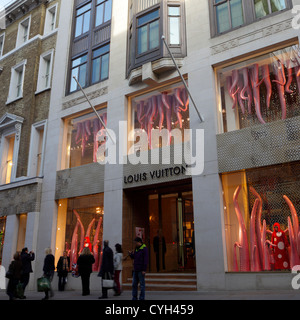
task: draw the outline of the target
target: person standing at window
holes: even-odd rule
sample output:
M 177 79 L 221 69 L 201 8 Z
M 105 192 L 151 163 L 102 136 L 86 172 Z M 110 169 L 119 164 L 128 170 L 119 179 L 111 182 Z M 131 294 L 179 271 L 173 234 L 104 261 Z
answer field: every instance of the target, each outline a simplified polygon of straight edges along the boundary
M 58 281 L 58 287 L 59 291 L 64 291 L 65 285 L 67 281 L 67 277 L 68 273 L 70 270 L 70 259 L 67 255 L 67 253 L 65 250 L 63 253 L 63 256 L 61 256 L 57 264 L 57 271 L 59 280 Z
M 84 247 L 82 251 L 82 252 L 78 258 L 77 262 L 79 275 L 80 275 L 82 283 L 82 295 L 85 296 L 90 294 L 90 275 L 92 272 L 92 266 L 95 262 L 95 259 L 88 247 Z

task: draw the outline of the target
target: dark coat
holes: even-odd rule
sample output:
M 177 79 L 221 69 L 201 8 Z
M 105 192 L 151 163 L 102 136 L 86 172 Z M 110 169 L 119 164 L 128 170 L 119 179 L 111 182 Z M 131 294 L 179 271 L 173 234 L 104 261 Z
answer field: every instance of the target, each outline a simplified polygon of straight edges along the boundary
M 153 244 L 154 252 L 157 253 L 159 252 L 159 243 L 160 239 L 159 236 L 155 236 L 153 240 Z M 166 238 L 162 237 L 162 252 L 165 253 L 166 253 L 166 246 L 165 239 Z
M 25 252 L 22 252 L 21 254 L 22 268 L 23 274 L 33 273 L 31 272 L 33 272 L 31 264 L 31 260 L 32 262 L 35 258 L 35 254 L 33 253 L 30 254 Z
M 48 256 L 47 254 L 44 260 L 44 264 L 43 269 L 45 275 L 50 275 L 54 272 L 55 268 L 54 261 L 55 259 L 53 255 L 52 254 L 48 254 Z
M 20 280 L 21 279 L 22 269 L 22 264 L 21 260 L 13 260 L 9 266 L 9 272 L 11 273 L 12 277 L 12 279 L 16 280 Z
M 80 275 L 86 275 L 92 273 L 92 266 L 95 262 L 94 256 L 91 254 L 89 255 L 80 255 L 78 258 L 77 263 L 78 267 L 78 271 Z
M 134 259 L 134 271 L 140 272 L 142 271 L 146 272 L 147 270 L 149 260 L 148 251 L 148 250 L 145 244 L 143 244 L 132 253 L 130 255 L 131 258 Z
M 70 271 L 70 259 L 69 257 L 65 257 L 61 256 L 57 264 L 57 270 L 58 276 L 66 276 L 68 272 L 69 269 Z M 66 258 L 67 260 L 67 264 L 68 270 L 63 270 L 63 259 Z
M 103 248 L 102 262 L 101 267 L 98 276 L 103 277 L 105 273 L 109 273 L 108 272 L 112 274 L 114 271 L 113 256 L 113 252 L 111 248 L 107 246 Z

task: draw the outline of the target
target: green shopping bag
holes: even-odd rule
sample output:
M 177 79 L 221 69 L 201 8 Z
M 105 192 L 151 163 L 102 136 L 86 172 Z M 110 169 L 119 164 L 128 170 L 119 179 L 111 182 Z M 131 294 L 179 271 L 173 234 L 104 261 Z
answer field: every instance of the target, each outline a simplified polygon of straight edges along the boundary
M 50 290 L 50 283 L 49 279 L 45 277 L 42 277 L 37 279 L 37 288 L 38 292 L 44 292 Z
M 23 298 L 24 294 L 24 290 L 23 285 L 21 282 L 19 282 L 16 287 L 15 290 L 16 297 L 21 298 Z

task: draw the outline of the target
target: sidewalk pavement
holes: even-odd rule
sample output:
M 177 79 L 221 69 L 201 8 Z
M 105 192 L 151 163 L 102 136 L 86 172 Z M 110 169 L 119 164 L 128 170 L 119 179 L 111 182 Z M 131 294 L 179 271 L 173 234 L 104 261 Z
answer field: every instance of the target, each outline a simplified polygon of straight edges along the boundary
M 300 300 L 300 290 L 274 290 L 272 291 L 259 290 L 255 291 L 219 291 L 215 292 L 193 291 L 146 291 L 146 299 L 149 300 L 179 301 L 212 300 L 288 300 Z M 49 300 L 98 300 L 98 297 L 101 296 L 101 292 L 95 291 L 91 291 L 90 296 L 82 296 L 80 290 L 73 291 L 67 290 L 63 292 L 54 291 L 54 296 Z M 108 299 L 106 300 L 115 301 L 127 301 L 131 300 L 131 291 L 124 291 L 121 296 L 113 296 L 113 290 L 109 290 Z M 26 300 L 40 300 L 44 297 L 44 293 L 33 291 L 25 291 Z M 5 290 L 0 290 L 0 300 L 9 300 Z

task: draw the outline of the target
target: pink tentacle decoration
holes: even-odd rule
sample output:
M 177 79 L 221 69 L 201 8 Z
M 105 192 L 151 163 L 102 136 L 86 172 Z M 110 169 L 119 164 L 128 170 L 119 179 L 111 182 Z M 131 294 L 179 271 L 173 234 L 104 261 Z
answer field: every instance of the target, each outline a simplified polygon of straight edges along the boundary
M 233 109 L 237 106 L 238 98 L 237 100 L 237 95 L 239 88 L 235 88 L 237 87 L 239 75 L 237 70 L 233 70 L 232 72 L 232 76 L 227 77 L 227 87 L 229 94 L 233 101 L 233 104 L 232 109 Z
M 93 218 L 88 227 L 86 232 L 85 237 L 89 237 L 90 239 L 90 235 L 92 227 L 95 222 L 95 218 Z
M 252 90 L 250 84 L 248 68 L 246 67 L 242 69 L 242 73 L 243 77 L 244 86 L 240 93 L 240 98 L 241 96 L 242 100 L 247 100 L 248 109 L 248 113 L 251 114 L 252 111 L 251 108 L 252 103 L 253 99 Z M 245 93 L 247 93 L 247 96 L 245 96 Z
M 275 63 L 274 66 L 274 74 L 276 78 L 276 80 L 271 80 L 276 83 L 277 87 L 277 89 L 281 105 L 282 113 L 282 119 L 286 119 L 286 109 L 285 90 L 286 79 L 285 75 L 284 68 L 281 62 L 279 61 L 278 60 L 278 65 L 277 67 Z
M 296 248 L 299 256 L 300 252 L 300 243 L 298 242 L 299 228 L 299 221 L 297 213 L 295 208 L 293 204 L 289 198 L 285 195 L 283 197 L 286 202 L 288 205 L 292 216 L 293 228 L 294 236 L 295 238 Z
M 171 139 L 172 121 L 172 111 L 173 97 L 171 96 L 169 96 L 165 93 L 163 93 L 162 96 L 162 101 L 166 109 L 166 116 L 167 128 L 169 135 L 168 141 L 168 145 L 172 144 L 171 143 Z
M 185 88 L 181 90 L 181 94 L 182 100 L 184 104 L 185 108 L 183 109 L 180 110 L 184 112 L 187 111 L 189 104 L 189 96 L 187 91 Z
M 94 143 L 93 154 L 93 161 L 96 162 L 97 162 L 97 156 L 98 146 L 97 135 L 101 128 L 99 119 L 97 118 L 96 117 L 93 121 L 93 139 Z
M 79 222 L 77 219 L 77 222 L 73 232 L 71 244 L 70 255 L 70 262 L 71 266 L 77 263 L 78 244 L 78 234 Z
M 290 259 L 290 266 L 292 269 L 295 265 L 299 265 L 300 263 L 300 262 L 297 250 L 296 240 L 292 224 L 290 217 L 288 217 L 288 227 L 289 231 L 290 247 L 289 253 Z
M 98 270 L 100 266 L 99 261 L 100 261 L 99 252 L 99 242 L 101 243 L 99 239 L 99 235 L 101 228 L 101 226 L 103 218 L 101 216 L 98 221 L 97 225 L 93 242 L 93 255 L 94 253 L 95 262 L 93 266 L 93 271 L 98 271 Z
M 241 92 L 243 87 L 243 82 L 242 77 L 239 77 L 238 84 L 238 89 L 237 93 L 238 101 L 240 107 L 243 114 L 245 114 L 245 107 L 244 102 L 241 96 Z
M 178 123 L 180 128 L 182 129 L 182 116 L 180 111 L 180 107 L 179 103 L 180 104 L 178 100 L 175 95 L 175 98 L 173 98 L 173 110 L 177 118 L 177 123 Z
M 298 67 L 295 67 L 296 79 L 298 91 L 299 96 L 300 94 L 300 66 L 296 66 Z
M 82 137 L 82 123 L 77 123 L 77 130 L 75 140 L 76 144 L 77 144 L 81 141 Z
M 254 101 L 256 114 L 259 121 L 263 124 L 265 124 L 265 122 L 261 114 L 260 97 L 260 88 L 259 88 L 263 80 L 259 81 L 259 68 L 258 64 L 254 64 L 252 69 L 250 69 L 250 76 L 253 92 Z
M 248 242 L 247 233 L 244 221 L 238 202 L 238 196 L 242 186 L 238 186 L 234 193 L 233 200 L 234 205 L 239 224 L 239 239 L 238 243 L 240 255 L 240 271 L 245 272 L 250 271 L 249 252 L 249 247 Z
M 262 210 L 262 199 L 261 197 L 255 189 L 251 186 L 250 187 L 250 192 L 255 196 L 257 200 L 259 200 L 258 210 L 256 219 L 255 228 L 256 235 L 257 239 L 257 243 L 259 256 L 259 262 L 262 269 L 263 263 L 263 252 L 264 242 L 262 239 L 262 226 L 261 222 Z
M 160 116 L 159 119 L 159 131 L 161 131 L 163 126 L 164 118 L 164 109 L 162 100 L 162 96 L 160 95 L 158 95 L 157 98 L 157 104 L 159 115 Z
M 151 149 L 153 148 L 152 143 L 152 132 L 154 120 L 157 109 L 157 100 L 156 96 L 154 96 L 150 99 L 149 103 L 150 107 L 150 112 L 148 118 L 148 139 L 149 145 Z
M 73 213 L 76 215 L 77 219 L 78 222 L 81 230 L 81 234 L 80 247 L 79 254 L 80 254 L 84 246 L 84 235 L 85 237 L 84 227 L 81 221 L 80 217 L 78 213 L 75 209 L 73 209 Z
M 262 73 L 267 92 L 267 107 L 269 110 L 270 106 L 272 91 L 272 86 L 270 78 L 270 74 L 269 67 L 268 65 L 263 65 L 262 68 Z
M 291 62 L 289 59 L 286 63 L 286 65 L 288 73 L 288 79 L 285 86 L 285 91 L 288 93 L 293 93 L 294 91 L 290 89 L 291 84 L 293 79 L 293 70 L 291 66 Z
M 261 271 L 260 260 L 257 244 L 256 228 L 255 223 L 256 225 L 256 216 L 257 210 L 259 203 L 259 199 L 256 199 L 251 213 L 250 224 L 250 244 L 251 260 L 250 258 L 251 264 L 251 271 Z
M 144 101 L 141 101 L 137 106 L 137 114 L 138 122 L 140 123 L 141 127 L 141 129 L 144 129 L 144 123 L 143 121 L 146 115 L 145 113 L 144 106 Z

